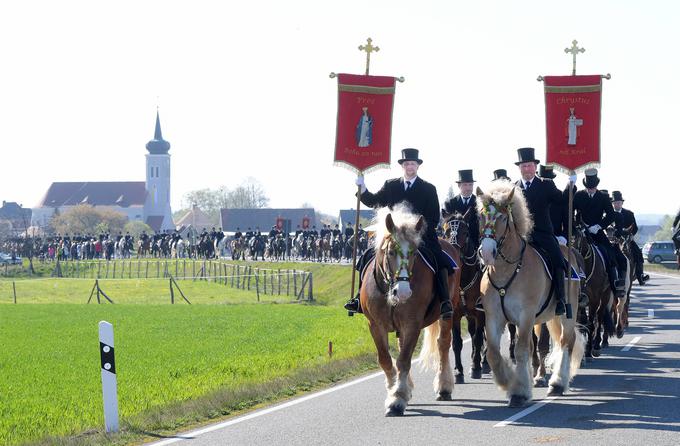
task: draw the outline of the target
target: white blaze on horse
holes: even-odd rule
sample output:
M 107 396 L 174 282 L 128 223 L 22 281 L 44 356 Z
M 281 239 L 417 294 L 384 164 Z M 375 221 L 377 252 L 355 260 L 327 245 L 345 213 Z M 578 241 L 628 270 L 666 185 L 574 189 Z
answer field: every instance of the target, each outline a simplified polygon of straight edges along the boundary
M 391 212 L 387 209 L 379 210 L 377 219 L 378 231 L 376 235 L 376 256 L 366 267 L 363 273 L 364 278 L 360 295 L 362 309 L 369 323 L 369 328 L 378 352 L 379 363 L 386 375 L 387 397 L 385 403 L 387 416 L 402 416 L 412 393 L 413 383 L 410 377 L 411 361 L 421 330 L 428 326 L 421 356 L 425 365 L 435 363 L 437 371 L 434 386 L 439 400 L 450 400 L 453 390 L 453 376 L 449 359 L 452 326 L 451 319 L 439 320 L 439 301 L 435 294 L 434 273 L 417 250 L 425 231 L 424 217 L 413 214 L 406 206 L 396 205 Z M 389 353 L 388 332 L 398 331 L 399 355 L 395 362 Z M 450 296 L 454 295 L 459 286 L 460 275 L 458 269 L 449 284 Z M 447 251 L 458 261 L 457 254 L 446 241 L 440 241 Z
M 553 371 L 549 384 L 549 395 L 561 395 L 567 391 L 571 380 L 579 369 L 584 350 L 585 341 L 577 329 L 575 319 L 554 316 L 555 299 L 550 296 L 551 280 L 538 253 L 528 244 L 527 237 L 531 232 L 533 223 L 523 194 L 511 184 L 506 182 L 495 182 L 486 193 L 477 188 L 478 205 L 482 242 L 478 252 L 486 267 L 480 287 L 486 318 L 486 334 L 488 345 L 487 358 L 492 368 L 495 381 L 508 395 L 510 408 L 524 406 L 532 399 L 532 385 L 529 360 L 533 347 L 532 333 L 534 329 L 540 330 L 540 324 L 546 322 L 553 344 L 553 351 L 550 359 Z M 509 360 L 501 356 L 500 339 L 507 323 L 517 325 L 518 336 L 515 350 L 516 366 L 512 366 Z M 565 287 L 570 304 L 576 309 L 579 293 L 579 280 L 570 280 Z M 570 262 L 574 265 L 576 261 L 572 254 Z

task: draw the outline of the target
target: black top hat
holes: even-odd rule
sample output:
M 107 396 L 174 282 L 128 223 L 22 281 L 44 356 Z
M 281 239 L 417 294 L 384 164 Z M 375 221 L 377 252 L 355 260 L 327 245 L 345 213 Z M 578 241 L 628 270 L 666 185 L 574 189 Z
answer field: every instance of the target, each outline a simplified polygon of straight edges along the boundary
M 518 165 L 525 162 L 533 162 L 537 164 L 541 162 L 535 158 L 535 149 L 530 147 L 522 148 L 517 149 L 519 161 L 514 164 Z
M 539 168 L 539 176 L 542 178 L 552 179 L 556 178 L 556 175 L 553 170 L 553 166 L 549 166 L 541 165 Z
M 612 202 L 617 201 L 625 201 L 622 196 L 622 193 L 619 191 L 613 191 L 611 200 Z
M 507 175 L 507 173 L 506 169 L 498 169 L 493 171 L 494 179 L 493 181 L 504 179 L 510 181 L 510 179 Z
M 476 181 L 473 178 L 473 171 L 470 169 L 467 170 L 459 170 L 458 172 L 459 176 L 459 180 L 455 182 L 459 184 L 462 183 L 472 183 Z
M 600 180 L 597 175 L 598 172 L 597 169 L 591 168 L 593 169 L 586 169 L 585 173 L 585 177 L 583 181 L 584 186 L 587 188 L 594 188 L 599 184 Z
M 402 158 L 398 160 L 398 163 L 401 164 L 406 161 L 416 161 L 419 165 L 423 162 L 419 157 L 419 152 L 417 149 L 413 148 L 407 148 L 402 150 Z

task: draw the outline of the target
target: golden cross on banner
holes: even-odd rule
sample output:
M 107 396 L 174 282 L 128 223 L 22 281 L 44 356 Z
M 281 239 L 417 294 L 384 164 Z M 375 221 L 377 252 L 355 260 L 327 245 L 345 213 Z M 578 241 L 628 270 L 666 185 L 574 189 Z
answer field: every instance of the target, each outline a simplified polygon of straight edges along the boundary
M 357 48 L 361 51 L 365 51 L 366 53 L 366 70 L 365 75 L 369 75 L 370 56 L 371 52 L 377 52 L 381 49 L 380 48 L 372 45 L 372 40 L 369 36 L 369 38 L 367 38 L 367 45 L 361 45 Z
M 568 54 L 571 53 L 573 56 L 573 62 L 572 75 L 576 75 L 576 57 L 579 52 L 584 54 L 585 50 L 584 48 L 578 48 L 577 44 L 578 44 L 577 40 L 573 40 L 572 43 L 572 47 L 570 48 L 565 48 L 564 52 Z

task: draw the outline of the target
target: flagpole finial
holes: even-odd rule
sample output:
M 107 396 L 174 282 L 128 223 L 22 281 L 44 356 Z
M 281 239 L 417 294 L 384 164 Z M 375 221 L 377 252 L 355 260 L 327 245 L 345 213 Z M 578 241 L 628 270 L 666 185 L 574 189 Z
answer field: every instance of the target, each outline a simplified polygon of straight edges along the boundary
M 377 52 L 381 49 L 380 48 L 372 45 L 372 40 L 369 36 L 369 38 L 367 38 L 367 44 L 365 45 L 361 45 L 357 48 L 361 51 L 365 51 L 366 53 L 366 70 L 365 74 L 369 76 L 370 56 L 371 52 Z
M 573 40 L 572 43 L 572 47 L 570 48 L 566 48 L 565 47 L 564 52 L 568 54 L 571 53 L 573 57 L 572 75 L 576 75 L 576 56 L 579 52 L 584 54 L 585 50 L 584 48 L 579 48 L 577 44 L 578 44 L 577 40 Z

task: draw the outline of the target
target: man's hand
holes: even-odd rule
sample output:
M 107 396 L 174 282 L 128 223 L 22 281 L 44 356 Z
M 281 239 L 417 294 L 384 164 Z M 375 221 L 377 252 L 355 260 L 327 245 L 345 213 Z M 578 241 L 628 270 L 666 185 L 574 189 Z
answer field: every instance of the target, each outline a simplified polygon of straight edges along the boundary
M 561 236 L 557 236 L 556 238 L 559 244 L 565 246 L 567 245 L 567 241 L 565 237 Z
M 569 181 L 571 184 L 575 184 L 577 179 L 577 175 L 575 173 L 574 175 L 570 175 L 569 177 Z
M 356 177 L 355 182 L 355 184 L 359 187 L 361 188 L 361 193 L 365 192 L 367 189 L 364 182 L 364 176 L 361 174 L 360 174 Z
M 588 230 L 591 234 L 595 235 L 596 234 L 602 229 L 600 225 L 598 224 L 596 224 L 589 227 L 588 226 Z

